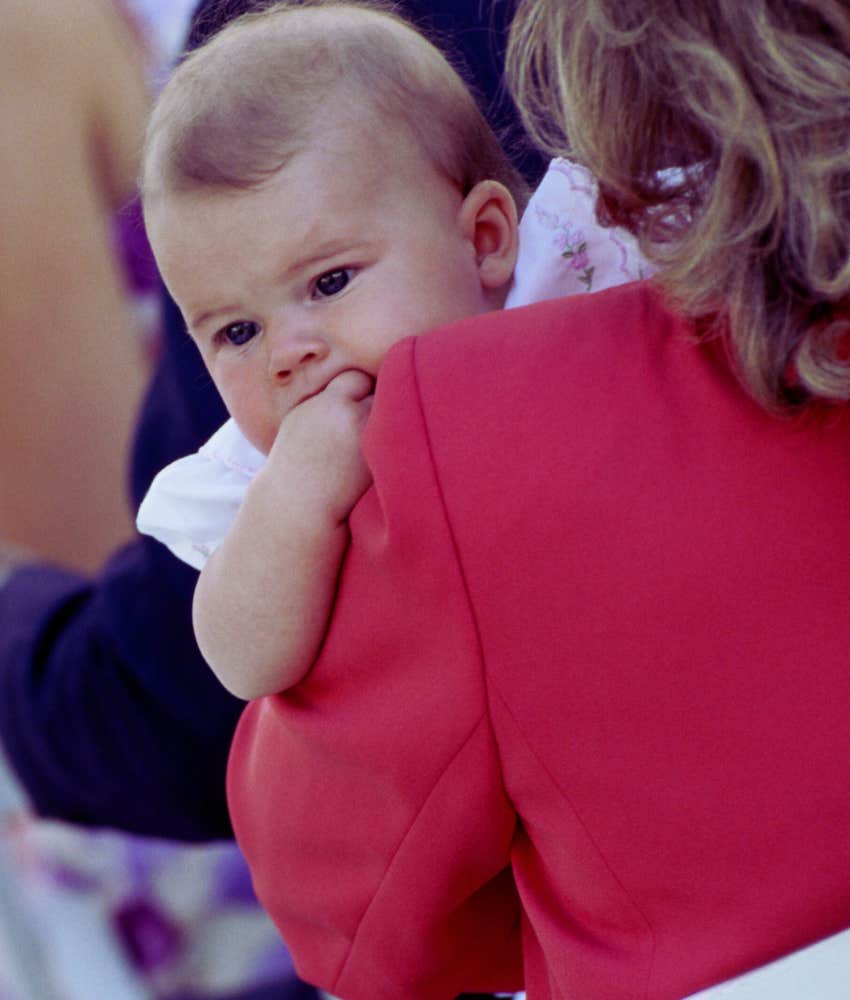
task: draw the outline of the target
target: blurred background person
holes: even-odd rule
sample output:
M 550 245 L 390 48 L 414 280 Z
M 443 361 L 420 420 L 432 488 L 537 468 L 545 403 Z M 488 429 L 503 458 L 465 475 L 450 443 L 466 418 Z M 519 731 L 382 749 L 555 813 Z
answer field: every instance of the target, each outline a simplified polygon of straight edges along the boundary
M 7 361 L 0 376 L 0 537 L 68 567 L 91 570 L 133 532 L 126 500 L 126 454 L 147 371 L 114 234 L 113 216 L 134 194 L 140 141 L 150 100 L 142 50 L 126 19 L 106 0 L 69 0 L 51 5 L 12 0 L 5 6 L 0 48 L 0 123 L 5 151 L 0 179 L 0 323 Z
M 141 397 L 159 352 L 161 292 L 134 197 L 140 148 L 152 87 L 175 51 L 168 48 L 182 6 L 181 39 L 191 10 L 186 2 L 59 0 L 49 5 L 13 0 L 5 9 L 1 48 L 3 158 L 0 209 L 4 237 L 0 257 L 0 317 L 9 352 L 1 382 L 3 433 L 0 449 L 0 536 L 15 559 L 44 560 L 43 574 L 25 582 L 32 614 L 4 605 L 0 635 L 20 653 L 18 628 L 56 630 L 39 615 L 64 584 L 73 604 L 86 618 L 79 583 L 133 534 L 125 465 Z M 256 903 L 241 856 L 231 841 L 193 846 L 31 817 L 9 774 L 0 773 L 0 994 L 7 1000 L 144 1000 L 191 995 L 197 998 L 295 997 L 304 995 L 277 935 Z M 51 772 L 74 741 L 73 731 L 57 732 L 57 716 L 20 719 L 36 741 L 47 740 L 57 757 L 32 763 Z M 109 657 L 98 655 L 103 608 L 82 629 L 93 641 L 76 645 L 70 657 L 85 672 L 110 673 Z M 93 770 L 71 752 L 81 796 L 107 794 Z M 119 723 L 112 736 L 144 768 L 145 746 L 126 742 Z M 121 717 L 108 683 L 100 690 L 104 719 Z M 76 680 L 58 663 L 46 687 Z M 86 725 L 83 695 L 76 703 L 81 730 Z M 55 810 L 62 819 L 75 819 L 74 810 Z M 93 725 L 90 737 L 102 747 L 102 735 Z M 134 640 L 119 626 L 115 639 Z

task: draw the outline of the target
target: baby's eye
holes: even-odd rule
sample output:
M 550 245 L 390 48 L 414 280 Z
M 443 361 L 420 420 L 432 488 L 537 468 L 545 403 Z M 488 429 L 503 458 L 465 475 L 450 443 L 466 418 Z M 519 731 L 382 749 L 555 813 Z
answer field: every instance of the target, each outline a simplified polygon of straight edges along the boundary
M 240 321 L 228 325 L 218 332 L 217 337 L 220 340 L 226 342 L 232 346 L 243 346 L 256 336 L 259 331 L 259 324 L 249 321 Z
M 351 280 L 354 272 L 352 268 L 340 268 L 324 273 L 316 279 L 314 287 L 316 297 L 324 298 L 331 297 L 338 294 L 345 289 Z

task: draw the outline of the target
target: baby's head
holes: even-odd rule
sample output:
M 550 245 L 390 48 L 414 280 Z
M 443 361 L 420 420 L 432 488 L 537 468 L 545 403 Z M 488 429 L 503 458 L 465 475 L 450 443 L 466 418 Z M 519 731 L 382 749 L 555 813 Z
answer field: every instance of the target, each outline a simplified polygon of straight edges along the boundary
M 386 352 L 399 338 L 503 305 L 516 257 L 517 205 L 522 206 L 528 192 L 458 75 L 434 47 L 405 22 L 373 5 L 323 2 L 278 4 L 234 22 L 181 64 L 164 90 L 150 121 L 141 181 L 146 221 L 160 269 L 230 411 L 248 438 L 265 452 L 271 445 L 282 416 L 344 369 L 357 368 L 374 377 Z

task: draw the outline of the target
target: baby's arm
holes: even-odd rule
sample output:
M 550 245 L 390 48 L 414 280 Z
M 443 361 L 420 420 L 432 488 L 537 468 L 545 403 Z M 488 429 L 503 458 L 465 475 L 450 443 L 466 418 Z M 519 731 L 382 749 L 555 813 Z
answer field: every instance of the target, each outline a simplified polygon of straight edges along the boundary
M 300 404 L 287 415 L 265 465 L 254 478 L 230 530 L 201 573 L 194 597 L 193 620 L 200 651 L 225 687 L 240 698 L 251 699 L 283 690 L 298 682 L 310 668 L 322 642 L 333 601 L 337 578 L 348 540 L 347 514 L 372 481 L 360 451 L 360 436 L 371 405 L 372 380 L 360 371 L 346 371 L 335 378 L 324 391 Z

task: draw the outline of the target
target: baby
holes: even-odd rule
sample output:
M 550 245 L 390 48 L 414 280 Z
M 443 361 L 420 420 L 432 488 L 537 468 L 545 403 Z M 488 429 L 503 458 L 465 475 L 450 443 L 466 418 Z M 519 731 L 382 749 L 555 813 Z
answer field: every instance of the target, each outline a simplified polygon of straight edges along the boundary
M 528 192 L 462 81 L 438 50 L 396 15 L 363 3 L 283 3 L 235 22 L 181 64 L 160 96 L 149 126 L 141 184 L 147 229 L 162 275 L 233 419 L 200 452 L 160 473 L 139 513 L 139 525 L 202 570 L 193 603 L 194 626 L 201 651 L 225 687 L 246 700 L 289 688 L 309 670 L 322 642 L 348 538 L 347 516 L 372 481 L 359 444 L 382 359 L 396 341 L 469 315 L 643 276 L 644 267 L 629 235 L 597 229 L 593 219 L 594 188 L 586 172 L 565 161 L 555 161 L 523 217 L 523 257 L 518 266 L 518 216 Z

